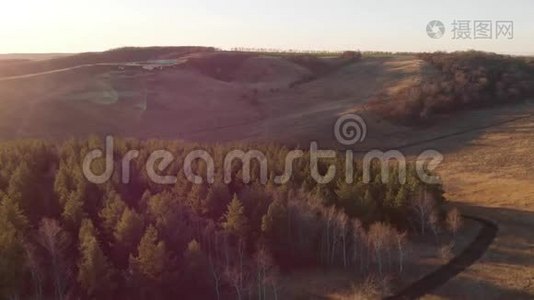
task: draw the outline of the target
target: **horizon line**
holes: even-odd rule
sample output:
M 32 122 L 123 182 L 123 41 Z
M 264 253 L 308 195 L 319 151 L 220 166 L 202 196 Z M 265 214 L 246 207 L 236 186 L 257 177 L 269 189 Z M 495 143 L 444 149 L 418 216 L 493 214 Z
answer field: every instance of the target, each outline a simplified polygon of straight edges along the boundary
M 85 50 L 77 52 L 72 52 L 52 51 L 48 52 L 44 51 L 34 52 L 1 52 L 0 56 L 17 55 L 74 55 L 88 53 L 101 53 L 119 49 L 134 48 L 154 48 L 177 47 L 198 47 L 213 48 L 222 51 L 233 51 L 268 52 L 270 51 L 283 53 L 286 52 L 302 53 L 325 52 L 338 53 L 346 51 L 357 51 L 363 53 L 380 53 L 403 54 L 410 54 L 442 52 L 448 53 L 473 51 L 515 56 L 534 56 L 534 52 L 499 52 L 476 49 L 439 50 L 427 51 L 399 51 L 395 50 L 349 49 L 337 49 L 333 50 L 321 49 L 309 49 L 287 48 L 254 47 L 244 47 L 240 46 L 230 47 L 223 47 L 199 45 L 154 45 L 150 46 L 124 46 L 107 48 L 104 50 Z

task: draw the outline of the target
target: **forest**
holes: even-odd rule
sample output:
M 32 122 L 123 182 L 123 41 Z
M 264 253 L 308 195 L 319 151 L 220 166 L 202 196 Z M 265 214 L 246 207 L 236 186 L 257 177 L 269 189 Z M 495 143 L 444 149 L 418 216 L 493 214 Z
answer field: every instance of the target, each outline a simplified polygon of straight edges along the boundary
M 423 53 L 416 55 L 428 64 L 432 69 L 418 81 L 391 94 L 381 94 L 369 104 L 371 109 L 379 115 L 392 121 L 408 125 L 422 125 L 433 121 L 439 115 L 450 114 L 458 111 L 502 105 L 518 102 L 534 96 L 534 63 L 530 58 L 518 57 L 474 51 L 447 53 L 443 52 Z
M 317 184 L 310 176 L 310 164 L 305 157 L 294 161 L 294 173 L 289 183 L 278 185 L 271 180 L 265 185 L 259 183 L 259 163 L 252 162 L 252 181 L 243 183 L 241 161 L 235 160 L 232 165 L 232 181 L 226 185 L 222 180 L 222 165 L 216 165 L 215 183 L 194 184 L 185 179 L 180 164 L 187 152 L 196 149 L 205 149 L 219 157 L 233 149 L 261 149 L 269 159 L 270 178 L 284 172 L 284 157 L 290 149 L 275 145 L 200 145 L 176 141 L 123 139 L 116 141 L 114 156 L 119 158 L 131 149 L 140 149 L 139 159 L 133 160 L 129 184 L 122 184 L 118 170 L 107 183 L 97 185 L 89 182 L 82 173 L 82 159 L 89 150 L 104 148 L 102 139 L 92 137 L 59 142 L 32 140 L 9 141 L 0 143 L 0 299 L 280 299 L 284 286 L 283 277 L 286 272 L 305 267 L 351 270 L 362 277 L 401 274 L 405 268 L 404 255 L 410 236 L 429 234 L 446 227 L 455 232 L 457 211 L 452 214 L 443 209 L 444 198 L 441 184 L 427 184 L 419 180 L 413 165 L 409 165 L 405 185 L 395 180 L 398 170 L 392 164 L 389 181 L 383 182 L 379 163 L 371 165 L 372 182 L 363 183 L 361 165 L 357 159 L 353 183 L 348 183 L 340 177 L 327 184 Z M 179 175 L 176 184 L 168 185 L 155 184 L 149 180 L 143 163 L 151 152 L 163 148 L 175 154 L 178 159 L 162 173 Z M 199 159 L 194 165 L 196 174 L 206 174 L 206 165 Z M 319 169 L 325 171 L 327 162 L 343 166 L 345 160 L 322 162 Z M 102 170 L 103 161 L 99 161 L 93 167 L 95 174 Z

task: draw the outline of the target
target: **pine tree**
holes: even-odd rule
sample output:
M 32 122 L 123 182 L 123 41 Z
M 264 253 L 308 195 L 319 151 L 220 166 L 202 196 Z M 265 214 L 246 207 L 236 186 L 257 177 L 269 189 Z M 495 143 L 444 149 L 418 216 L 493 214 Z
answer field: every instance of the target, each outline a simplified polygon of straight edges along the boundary
M 105 298 L 109 298 L 115 286 L 113 278 L 114 271 L 112 266 L 103 252 L 99 244 L 95 235 L 95 230 L 91 221 L 87 219 L 84 219 L 80 228 L 79 234 L 80 246 L 80 258 L 77 279 L 83 289 L 88 296 L 100 299 Z
M 145 278 L 152 281 L 158 282 L 162 280 L 169 263 L 169 258 L 164 241 L 158 240 L 158 232 L 154 226 L 150 225 L 146 230 L 138 245 L 137 256 L 130 256 L 130 266 L 134 274 L 140 275 L 141 278 Z
M 248 227 L 248 219 L 245 213 L 244 207 L 241 202 L 235 194 L 232 200 L 227 207 L 227 211 L 224 216 L 224 220 L 222 225 L 225 231 L 230 233 L 239 238 L 245 238 L 247 233 Z
M 116 242 L 122 249 L 128 253 L 133 249 L 139 240 L 143 232 L 144 223 L 142 217 L 132 209 L 126 208 L 123 212 L 115 228 L 114 233 L 114 237 Z
M 83 210 L 83 200 L 81 199 L 81 195 L 77 192 L 71 192 L 64 206 L 62 214 L 62 218 L 68 225 L 70 229 L 76 230 L 79 228 L 81 220 L 82 220 L 85 214 Z

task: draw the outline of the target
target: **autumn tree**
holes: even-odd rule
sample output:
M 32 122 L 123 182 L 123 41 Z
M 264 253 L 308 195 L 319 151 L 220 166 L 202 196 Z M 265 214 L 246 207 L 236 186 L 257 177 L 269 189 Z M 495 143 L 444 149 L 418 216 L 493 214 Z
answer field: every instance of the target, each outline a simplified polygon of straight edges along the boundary
M 225 231 L 241 239 L 245 238 L 247 233 L 248 227 L 248 219 L 245 214 L 245 210 L 241 202 L 235 194 L 233 198 L 229 204 L 226 211 L 222 225 Z
M 419 189 L 419 193 L 416 195 L 412 201 L 411 206 L 416 215 L 417 216 L 421 234 L 425 235 L 425 230 L 429 224 L 430 218 L 431 218 L 435 208 L 435 203 L 432 196 L 423 188 Z
M 379 274 L 382 275 L 384 268 L 384 252 L 387 242 L 389 231 L 389 229 L 387 225 L 383 223 L 378 222 L 373 224 L 372 224 L 370 228 L 368 233 L 368 237 L 374 251 L 375 257 L 377 263 Z

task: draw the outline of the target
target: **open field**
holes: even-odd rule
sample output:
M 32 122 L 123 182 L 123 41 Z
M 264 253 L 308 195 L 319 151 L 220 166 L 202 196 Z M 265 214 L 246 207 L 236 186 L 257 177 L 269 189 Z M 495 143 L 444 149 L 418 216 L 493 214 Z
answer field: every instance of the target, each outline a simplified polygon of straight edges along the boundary
M 534 237 L 532 233 L 534 217 L 534 208 L 533 204 L 534 190 L 532 171 L 534 167 L 532 157 L 534 118 L 530 117 L 485 130 L 471 143 L 447 156 L 447 163 L 442 166 L 441 172 L 449 198 L 458 204 L 464 211 L 484 216 L 498 223 L 500 230 L 496 240 L 482 260 L 457 278 L 441 288 L 435 294 L 442 297 L 480 297 L 500 299 L 525 299 L 532 298 L 534 291 Z
M 12 54 L 0 54 L 0 65 L 2 62 L 9 61 L 32 61 L 47 60 L 60 57 L 72 55 L 73 54 L 57 53 L 30 53 L 26 54 L 22 53 L 16 53 Z

